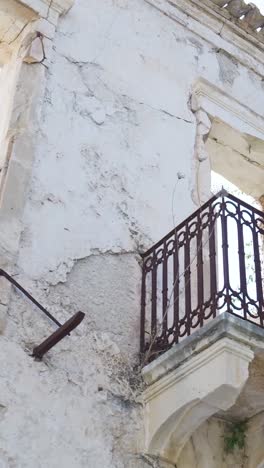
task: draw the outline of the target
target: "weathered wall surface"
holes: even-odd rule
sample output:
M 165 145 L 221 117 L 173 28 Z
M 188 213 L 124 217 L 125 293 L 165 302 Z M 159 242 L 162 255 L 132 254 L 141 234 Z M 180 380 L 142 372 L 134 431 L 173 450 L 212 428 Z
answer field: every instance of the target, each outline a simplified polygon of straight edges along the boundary
M 20 264 L 26 274 L 33 278 L 43 276 L 47 278 L 63 263 L 69 271 L 73 261 L 90 255 L 95 248 L 104 253 L 113 249 L 117 252 L 134 251 L 141 245 L 145 247 L 162 236 L 177 222 L 192 211 L 193 205 L 191 196 L 193 152 L 195 141 L 195 120 L 188 106 L 191 88 L 197 77 L 203 77 L 223 89 L 240 102 L 247 103 L 257 112 L 263 115 L 262 95 L 263 85 L 260 78 L 232 60 L 222 52 L 217 53 L 214 49 L 143 2 L 130 3 L 105 1 L 101 6 L 102 13 L 98 15 L 98 2 L 79 2 L 61 22 L 56 39 L 52 65 L 49 72 L 31 191 L 25 215 L 25 241 L 21 247 Z M 174 221 L 172 215 L 173 191 L 174 195 Z
M 207 468 L 211 467 L 218 468 L 239 468 L 244 467 L 247 460 L 246 446 L 241 449 L 235 447 L 229 454 L 225 449 L 225 437 L 229 435 L 228 428 L 232 425 L 222 420 L 212 418 L 202 425 L 193 435 L 190 440 L 186 445 L 180 458 L 178 465 L 179 468 Z
M 207 421 L 194 433 L 190 440 L 186 445 L 177 464 L 178 468 L 236 468 L 262 468 L 264 465 L 263 452 L 263 412 L 252 418 L 245 427 L 245 431 L 240 448 L 235 442 L 237 440 L 234 436 L 233 428 L 237 426 L 234 421 L 230 421 L 216 418 L 212 418 Z M 228 450 L 228 443 L 231 448 Z
M 63 322 L 75 311 L 82 310 L 87 314 L 85 321 L 76 332 L 51 352 L 42 363 L 33 363 L 29 350 L 53 329 L 14 292 L 9 310 L 6 330 L 1 338 L 0 423 L 0 466 L 25 468 L 63 465 L 67 467 L 146 467 L 138 456 L 143 449 L 143 424 L 140 404 L 136 397 L 140 383 L 133 368 L 138 362 L 140 291 L 140 266 L 139 251 L 149 246 L 193 210 L 194 164 L 193 160 L 196 129 L 196 119 L 188 106 L 192 85 L 201 76 L 242 102 L 249 102 L 256 113 L 263 114 L 263 104 L 259 97 L 263 90 L 262 78 L 236 62 L 227 55 L 160 13 L 142 0 L 100 0 L 78 0 L 66 17 L 60 20 L 50 66 L 46 71 L 47 82 L 39 124 L 33 135 L 34 167 L 22 224 L 23 228 L 16 268 L 17 278 L 26 286 Z

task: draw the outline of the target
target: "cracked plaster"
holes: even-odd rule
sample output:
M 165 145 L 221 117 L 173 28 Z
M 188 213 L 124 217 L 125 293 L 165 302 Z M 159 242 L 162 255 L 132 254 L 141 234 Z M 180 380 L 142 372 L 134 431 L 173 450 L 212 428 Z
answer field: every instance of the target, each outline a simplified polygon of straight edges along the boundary
M 0 461 L 28 468 L 41 466 L 40 457 L 45 456 L 51 468 L 63 463 L 66 468 L 102 465 L 106 468 L 147 467 L 140 456 L 143 438 L 143 422 L 140 403 L 134 397 L 135 367 L 138 363 L 140 282 L 139 252 L 147 248 L 193 211 L 196 201 L 191 198 L 195 180 L 194 149 L 197 144 L 197 121 L 206 127 L 200 135 L 198 144 L 202 144 L 202 136 L 208 130 L 207 116 L 198 111 L 195 116 L 188 105 L 194 82 L 202 78 L 237 101 L 250 105 L 254 113 L 263 116 L 262 82 L 260 76 L 260 67 L 250 76 L 241 56 L 231 80 L 222 79 L 229 73 L 229 60 L 219 63 L 218 49 L 224 46 L 221 37 L 218 45 L 190 32 L 191 20 L 188 29 L 165 16 L 146 2 L 135 0 L 132 7 L 130 2 L 101 0 L 102 14 L 98 15 L 98 0 L 79 0 L 68 15 L 60 20 L 48 61 L 48 67 L 24 65 L 15 100 L 18 104 L 13 112 L 9 132 L 15 136 L 11 162 L 24 165 L 28 171 L 21 187 L 26 199 L 25 209 L 12 194 L 20 179 L 6 178 L 9 196 L 3 197 L 1 243 L 5 248 L 3 257 L 17 277 L 62 322 L 79 309 L 87 313 L 82 326 L 49 354 L 43 363 L 34 363 L 28 354 L 33 345 L 45 337 L 53 328 L 16 293 L 12 293 L 4 334 L 0 337 L 2 372 L 0 404 L 8 408 L 0 421 L 1 441 Z M 128 375 L 120 377 L 121 368 L 129 369 Z M 31 86 L 40 82 L 41 91 Z M 44 437 L 39 432 L 40 423 L 44 429 Z M 249 68 L 256 70 L 253 61 Z

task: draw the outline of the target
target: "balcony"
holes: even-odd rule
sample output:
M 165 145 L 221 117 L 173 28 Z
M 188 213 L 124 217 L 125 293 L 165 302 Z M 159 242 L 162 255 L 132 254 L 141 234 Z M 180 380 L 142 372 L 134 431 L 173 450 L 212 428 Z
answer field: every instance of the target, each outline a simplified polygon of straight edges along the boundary
M 143 255 L 142 299 L 141 308 L 141 352 L 144 363 L 150 362 L 224 312 L 229 313 L 264 328 L 263 284 L 264 276 L 264 214 L 236 197 L 222 190 Z
M 141 328 L 142 373 L 147 387 L 143 396 L 145 406 L 145 451 L 152 460 L 168 460 L 169 466 L 186 467 L 193 466 L 198 460 L 186 463 L 190 459 L 195 440 L 199 440 L 197 451 L 205 454 L 206 460 L 198 466 L 244 466 L 243 461 L 247 457 L 249 467 L 264 466 L 264 450 L 262 440 L 252 437 L 257 425 L 264 426 L 264 306 L 263 302 L 264 258 L 264 213 L 225 191 L 221 191 L 144 254 L 143 261 Z M 225 453 L 224 442 L 229 429 L 240 424 L 247 428 L 243 450 L 236 447 L 235 454 Z M 212 460 L 210 465 L 208 461 L 208 442 L 202 441 L 201 434 L 208 434 L 212 430 L 217 435 L 210 447 Z M 237 465 L 233 455 L 241 459 Z M 255 457 L 263 463 L 257 465 Z

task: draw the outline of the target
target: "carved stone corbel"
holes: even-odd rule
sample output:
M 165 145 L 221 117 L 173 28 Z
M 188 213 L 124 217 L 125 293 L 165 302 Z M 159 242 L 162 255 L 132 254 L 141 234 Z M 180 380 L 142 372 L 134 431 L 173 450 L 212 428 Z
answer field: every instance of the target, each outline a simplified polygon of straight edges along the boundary
M 191 109 L 195 116 L 197 124 L 193 165 L 194 177 L 193 176 L 194 184 L 192 191 L 192 199 L 197 206 L 200 206 L 211 197 L 211 177 L 210 175 L 211 171 L 210 160 L 205 144 L 211 129 L 212 123 L 208 114 L 202 107 L 199 101 L 199 96 L 193 93 L 190 100 Z

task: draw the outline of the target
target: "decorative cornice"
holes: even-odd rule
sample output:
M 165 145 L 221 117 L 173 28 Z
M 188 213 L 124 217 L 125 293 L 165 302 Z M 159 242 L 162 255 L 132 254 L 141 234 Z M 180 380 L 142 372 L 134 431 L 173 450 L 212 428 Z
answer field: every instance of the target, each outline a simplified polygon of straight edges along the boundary
M 144 0 L 148 3 L 173 20 L 177 22 L 214 46 L 217 51 L 223 50 L 233 57 L 238 61 L 263 77 L 264 75 L 264 37 L 263 30 L 259 33 L 249 24 L 262 24 L 257 18 L 253 21 L 247 23 L 240 19 L 235 19 L 230 13 L 232 4 L 241 0 L 222 1 L 223 4 L 229 3 L 229 10 L 219 6 L 213 2 L 221 0 Z M 252 7 L 252 11 L 257 11 Z

